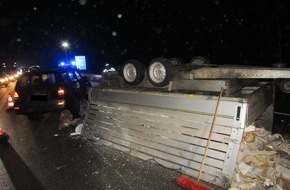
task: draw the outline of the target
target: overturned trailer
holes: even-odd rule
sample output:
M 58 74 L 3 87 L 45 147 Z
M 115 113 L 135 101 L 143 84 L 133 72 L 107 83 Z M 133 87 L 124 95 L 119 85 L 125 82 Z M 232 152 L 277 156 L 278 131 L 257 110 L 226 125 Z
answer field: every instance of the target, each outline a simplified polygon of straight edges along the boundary
M 141 64 L 135 60 L 126 62 L 123 67 L 121 74 L 111 73 L 105 78 L 106 84 L 103 88 L 91 88 L 89 94 L 89 104 L 82 133 L 87 138 L 100 141 L 104 144 L 115 148 L 142 159 L 158 163 L 166 167 L 178 170 L 182 173 L 195 177 L 202 171 L 202 180 L 222 187 L 227 188 L 231 182 L 233 176 L 237 158 L 245 127 L 253 123 L 273 102 L 274 81 L 269 79 L 284 79 L 284 88 L 289 89 L 287 80 L 290 76 L 290 69 L 254 68 L 247 68 L 226 66 L 221 67 L 203 64 L 179 65 L 164 59 L 155 59 L 150 63 L 146 73 Z M 215 112 L 221 89 L 223 93 L 216 113 Z

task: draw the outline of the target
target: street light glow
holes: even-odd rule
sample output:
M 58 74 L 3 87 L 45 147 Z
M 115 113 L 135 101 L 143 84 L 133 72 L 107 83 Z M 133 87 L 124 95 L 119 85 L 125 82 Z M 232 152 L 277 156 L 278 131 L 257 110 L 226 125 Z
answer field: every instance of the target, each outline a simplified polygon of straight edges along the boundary
M 62 42 L 62 47 L 67 48 L 69 47 L 69 43 L 65 41 L 66 42 Z
M 67 41 L 63 41 L 62 44 L 61 44 L 65 51 L 66 57 L 66 63 L 68 63 L 68 61 L 67 52 L 69 47 L 69 43 Z

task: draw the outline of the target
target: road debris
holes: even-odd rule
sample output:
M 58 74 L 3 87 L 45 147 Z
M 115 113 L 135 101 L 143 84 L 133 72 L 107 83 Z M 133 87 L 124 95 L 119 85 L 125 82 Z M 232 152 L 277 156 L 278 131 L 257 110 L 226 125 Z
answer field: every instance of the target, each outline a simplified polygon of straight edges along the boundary
M 60 124 L 59 128 L 63 128 L 68 127 L 73 120 L 73 116 L 69 110 L 63 110 L 60 115 Z
M 87 108 L 88 104 L 88 101 L 84 99 L 82 101 L 81 99 L 80 106 L 80 113 L 79 113 L 81 121 L 82 120 L 84 120 Z
M 75 132 L 74 132 L 70 134 L 71 136 L 80 135 L 83 127 L 83 124 L 81 123 L 75 128 Z
M 81 118 L 77 118 L 73 119 L 73 116 L 69 110 L 63 110 L 60 115 L 60 118 L 59 129 L 62 129 L 70 127 L 74 127 L 78 126 L 81 122 L 82 120 Z
M 284 139 L 282 135 L 278 134 L 272 134 L 268 131 L 263 128 L 258 128 L 252 125 L 246 128 L 243 136 L 243 140 L 241 144 L 234 175 L 230 190 L 255 189 L 269 189 L 273 190 L 284 189 L 282 190 L 290 189 L 290 139 Z

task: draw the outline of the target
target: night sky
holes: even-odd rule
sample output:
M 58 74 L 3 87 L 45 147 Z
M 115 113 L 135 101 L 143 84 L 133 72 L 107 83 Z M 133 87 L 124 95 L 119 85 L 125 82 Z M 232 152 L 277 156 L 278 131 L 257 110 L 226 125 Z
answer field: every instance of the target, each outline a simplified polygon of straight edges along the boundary
M 181 0 L 177 1 L 163 0 L 145 1 L 137 0 L 105 0 L 101 1 L 87 0 L 17 0 L 0 0 L 0 62 L 17 62 L 19 66 L 39 65 L 43 67 L 52 67 L 58 64 L 65 56 L 65 51 L 61 46 L 62 41 L 67 40 L 70 44 L 68 56 L 85 55 L 88 69 L 99 73 L 107 62 L 116 67 L 123 64 L 127 59 L 137 59 L 146 64 L 155 57 L 164 57 L 168 58 L 175 57 L 181 58 L 186 64 L 195 56 L 207 56 L 214 64 L 228 64 L 270 66 L 274 63 L 283 62 L 290 64 L 290 18 L 290 8 L 287 0 L 267 1 L 262 0 L 254 1 L 225 1 L 219 0 L 207 1 Z

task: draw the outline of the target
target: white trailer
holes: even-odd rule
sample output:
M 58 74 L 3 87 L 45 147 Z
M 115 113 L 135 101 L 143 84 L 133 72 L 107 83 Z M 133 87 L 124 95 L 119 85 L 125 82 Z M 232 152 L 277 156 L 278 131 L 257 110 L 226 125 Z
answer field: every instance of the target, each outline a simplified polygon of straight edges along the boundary
M 87 138 L 100 141 L 104 144 L 115 148 L 142 159 L 158 163 L 166 167 L 178 170 L 183 173 L 197 178 L 200 169 L 208 140 L 209 144 L 204 166 L 202 170 L 202 180 L 222 187 L 227 188 L 231 182 L 233 176 L 240 145 L 245 127 L 253 123 L 268 108 L 273 104 L 274 81 L 264 79 L 290 79 L 290 69 L 282 69 L 262 68 L 257 73 L 257 68 L 224 67 L 202 64 L 194 64 L 182 66 L 163 59 L 156 59 L 150 63 L 146 73 L 143 66 L 135 60 L 130 60 L 124 64 L 121 75 L 114 73 L 107 73 L 105 78 L 106 84 L 103 88 L 91 88 L 89 94 L 89 104 L 82 133 Z M 221 89 L 225 89 L 217 113 L 215 114 L 216 104 L 219 98 L 218 93 Z M 213 125 L 213 133 L 209 140 L 209 134 Z M 284 82 L 286 89 L 289 89 L 288 82 Z M 216 118 L 213 124 L 213 118 L 216 114 Z

